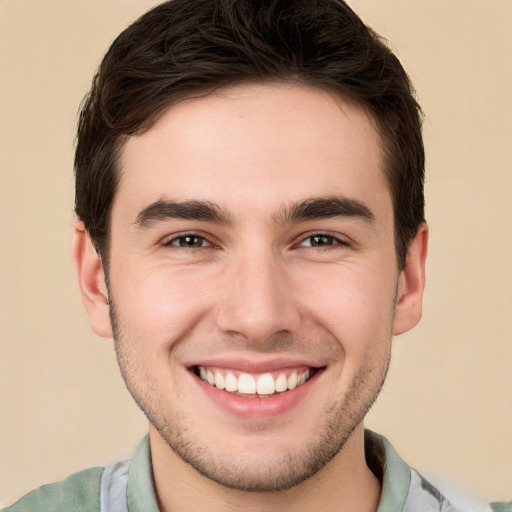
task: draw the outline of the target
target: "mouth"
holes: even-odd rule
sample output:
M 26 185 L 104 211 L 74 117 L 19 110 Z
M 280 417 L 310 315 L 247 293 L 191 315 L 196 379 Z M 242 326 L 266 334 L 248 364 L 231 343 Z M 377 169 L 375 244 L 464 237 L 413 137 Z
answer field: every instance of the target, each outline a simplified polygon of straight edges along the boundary
M 319 370 L 318 368 L 308 367 L 292 368 L 269 372 L 255 374 L 215 367 L 195 366 L 190 370 L 200 379 L 211 386 L 230 394 L 247 398 L 267 398 L 286 393 L 302 386 L 312 378 Z

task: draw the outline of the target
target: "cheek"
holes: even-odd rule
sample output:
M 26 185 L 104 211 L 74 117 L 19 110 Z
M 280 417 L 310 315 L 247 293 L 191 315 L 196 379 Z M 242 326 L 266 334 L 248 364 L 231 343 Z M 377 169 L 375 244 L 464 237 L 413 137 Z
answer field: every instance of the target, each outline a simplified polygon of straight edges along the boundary
M 316 322 L 320 323 L 342 344 L 345 351 L 352 348 L 356 350 L 366 349 L 378 339 L 391 336 L 393 311 L 394 285 L 392 281 L 384 278 L 382 272 L 372 271 L 367 267 L 341 267 L 324 271 L 322 276 L 317 275 L 315 279 L 310 278 L 302 281 L 301 288 L 302 303 Z M 317 283 L 313 286 L 305 283 Z
M 196 272 L 191 277 L 190 272 L 172 271 L 162 267 L 149 270 L 136 270 L 126 275 L 134 276 L 130 279 L 118 279 L 113 288 L 113 294 L 116 299 L 116 310 L 123 328 L 133 337 L 137 338 L 137 343 L 141 345 L 151 345 L 152 350 L 159 346 L 164 351 L 177 342 L 195 327 L 205 315 L 211 302 L 212 290 L 211 282 L 200 272 Z

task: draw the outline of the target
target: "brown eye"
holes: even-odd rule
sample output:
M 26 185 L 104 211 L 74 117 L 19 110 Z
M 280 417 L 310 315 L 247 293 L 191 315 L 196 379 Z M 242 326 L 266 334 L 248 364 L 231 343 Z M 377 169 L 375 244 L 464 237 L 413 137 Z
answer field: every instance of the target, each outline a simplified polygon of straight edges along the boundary
M 312 235 L 308 236 L 301 241 L 299 245 L 301 247 L 319 248 L 340 247 L 345 247 L 349 245 L 348 243 L 332 235 L 323 233 L 319 233 Z
M 323 234 L 317 234 L 308 237 L 303 240 L 299 245 L 306 247 L 325 247 L 334 245 L 339 242 L 332 236 Z
M 335 241 L 334 237 L 325 235 L 317 235 L 310 237 L 311 239 L 311 246 L 316 247 L 329 246 L 334 245 Z
M 207 240 L 203 237 L 196 235 L 191 234 L 187 234 L 176 237 L 169 241 L 167 245 L 171 245 L 180 247 L 185 248 L 193 248 L 191 249 L 205 247 L 210 245 Z

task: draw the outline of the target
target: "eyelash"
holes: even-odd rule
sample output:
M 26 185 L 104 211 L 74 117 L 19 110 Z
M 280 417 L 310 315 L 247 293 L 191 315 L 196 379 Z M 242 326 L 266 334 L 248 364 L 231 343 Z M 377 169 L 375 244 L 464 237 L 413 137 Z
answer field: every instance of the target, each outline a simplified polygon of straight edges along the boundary
M 195 251 L 201 251 L 213 247 L 213 248 L 218 247 L 210 241 L 204 236 L 192 232 L 177 235 L 161 243 L 165 247 L 172 247 L 185 249 Z M 296 247 L 305 247 L 314 249 L 327 250 L 331 248 L 340 246 L 345 247 L 351 246 L 348 242 L 328 233 L 313 233 L 301 238 L 298 243 L 293 246 Z M 180 245 L 187 238 L 195 239 L 202 244 L 206 243 L 206 245 L 194 246 Z M 314 245 L 313 239 L 328 239 L 328 243 L 318 245 Z M 302 245 L 306 240 L 310 240 L 310 245 Z
M 322 250 L 328 250 L 334 247 L 349 247 L 350 245 L 347 241 L 339 238 L 332 234 L 328 233 L 313 233 L 306 236 L 302 238 L 296 246 L 301 247 L 314 248 Z M 311 244 L 306 246 L 301 245 L 306 241 L 309 240 L 311 241 L 316 238 L 321 239 L 319 238 L 329 239 L 330 243 L 316 245 Z
M 184 233 L 176 235 L 169 239 L 162 242 L 163 247 L 170 247 L 190 250 L 195 251 L 199 251 L 207 249 L 211 247 L 215 247 L 215 245 L 211 242 L 204 236 L 192 232 L 190 233 Z M 182 245 L 178 242 L 183 241 L 188 238 L 198 239 L 201 243 L 205 243 L 208 245 L 201 245 L 196 247 L 190 246 Z

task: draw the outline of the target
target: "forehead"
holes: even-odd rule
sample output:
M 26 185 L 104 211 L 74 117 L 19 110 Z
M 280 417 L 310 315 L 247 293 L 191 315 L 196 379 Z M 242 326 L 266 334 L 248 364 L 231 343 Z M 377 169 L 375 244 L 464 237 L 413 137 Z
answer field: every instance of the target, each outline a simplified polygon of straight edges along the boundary
M 384 173 L 380 137 L 372 120 L 364 109 L 331 92 L 303 86 L 267 84 L 237 86 L 203 97 L 186 100 L 168 109 L 147 133 L 129 138 L 120 155 L 120 181 L 113 207 L 113 214 L 124 204 L 140 209 L 151 202 L 167 196 L 182 200 L 205 200 L 214 202 L 229 210 L 247 210 L 249 204 L 253 211 L 275 214 L 278 207 L 313 196 L 348 196 L 365 202 L 379 200 L 390 203 Z

